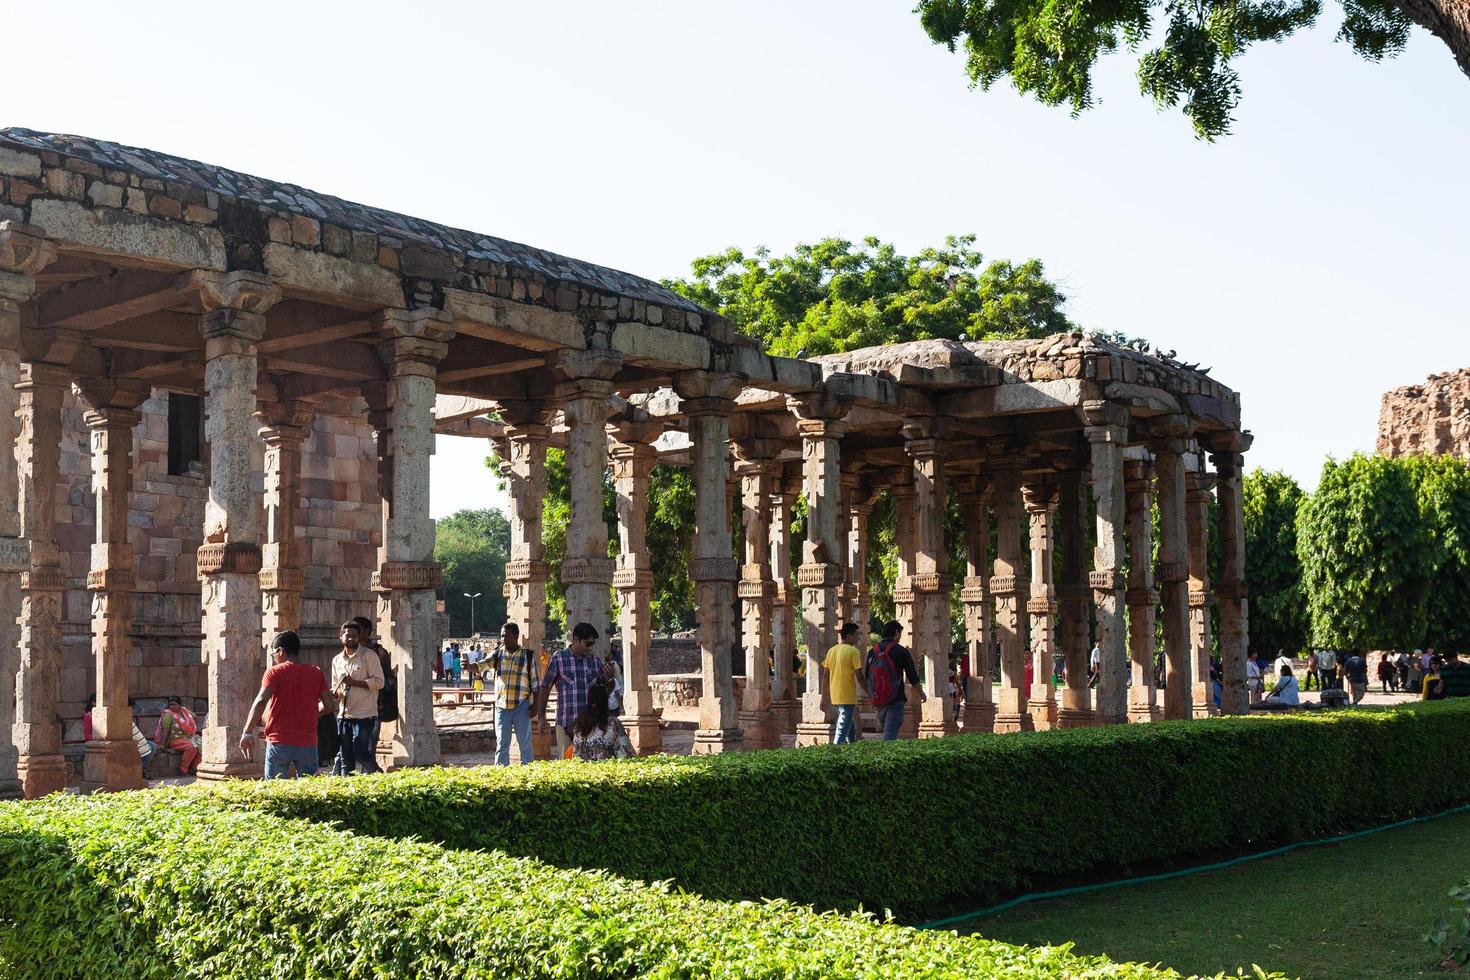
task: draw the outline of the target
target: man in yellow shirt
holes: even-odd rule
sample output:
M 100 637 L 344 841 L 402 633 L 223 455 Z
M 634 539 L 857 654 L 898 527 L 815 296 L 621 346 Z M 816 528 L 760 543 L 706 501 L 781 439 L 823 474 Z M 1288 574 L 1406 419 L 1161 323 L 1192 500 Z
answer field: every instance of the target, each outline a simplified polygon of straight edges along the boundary
M 843 744 L 853 741 L 857 738 L 856 715 L 856 704 L 860 693 L 865 694 L 862 682 L 862 656 L 855 643 L 859 635 L 859 625 L 848 623 L 841 628 L 838 644 L 829 649 L 821 666 L 826 676 L 823 686 L 827 703 L 836 708 L 837 716 L 834 731 L 833 744 Z

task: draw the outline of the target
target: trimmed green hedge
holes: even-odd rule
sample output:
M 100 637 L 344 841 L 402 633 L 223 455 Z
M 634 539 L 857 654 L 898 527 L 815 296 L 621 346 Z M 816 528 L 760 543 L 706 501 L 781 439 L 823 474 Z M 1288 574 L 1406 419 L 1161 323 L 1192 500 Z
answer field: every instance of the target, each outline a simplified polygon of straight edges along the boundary
M 908 917 L 958 903 L 978 904 L 1050 880 L 1119 873 L 1207 853 L 1238 852 L 1365 827 L 1470 801 L 1469 700 L 1375 710 L 1123 726 L 1000 737 L 983 736 L 685 758 L 657 758 L 593 765 L 566 763 L 507 769 L 441 769 L 344 780 L 233 784 L 210 791 L 216 804 L 331 822 L 364 834 L 425 839 L 464 849 L 497 849 L 566 867 L 603 868 L 636 880 L 672 880 L 685 889 L 718 899 L 786 898 L 824 908 L 889 909 Z
M 0 973 L 9 978 L 114 977 L 140 978 L 401 977 L 932 977 L 1149 980 L 1178 974 L 1071 954 L 1064 949 L 1034 949 L 877 923 L 867 917 L 817 913 L 782 902 L 721 904 L 615 878 L 607 873 L 563 870 L 502 854 L 451 852 L 437 846 L 359 836 L 266 814 L 225 812 L 178 793 L 138 794 L 0 805 Z

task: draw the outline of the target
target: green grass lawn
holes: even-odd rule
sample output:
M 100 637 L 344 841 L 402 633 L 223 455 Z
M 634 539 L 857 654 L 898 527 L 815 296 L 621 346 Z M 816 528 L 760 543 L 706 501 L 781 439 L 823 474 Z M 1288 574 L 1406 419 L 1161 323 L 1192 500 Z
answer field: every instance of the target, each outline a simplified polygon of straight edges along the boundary
M 1460 814 L 1336 845 L 1309 849 L 1185 878 L 1027 904 L 989 918 L 972 920 L 959 928 L 999 940 L 1036 945 L 1074 943 L 1077 951 L 1131 961 L 1163 964 L 1185 973 L 1211 974 L 1256 964 L 1307 980 L 1400 980 L 1407 978 L 1464 976 L 1439 969 L 1431 948 L 1419 938 L 1447 905 L 1449 888 L 1470 878 L 1470 814 Z

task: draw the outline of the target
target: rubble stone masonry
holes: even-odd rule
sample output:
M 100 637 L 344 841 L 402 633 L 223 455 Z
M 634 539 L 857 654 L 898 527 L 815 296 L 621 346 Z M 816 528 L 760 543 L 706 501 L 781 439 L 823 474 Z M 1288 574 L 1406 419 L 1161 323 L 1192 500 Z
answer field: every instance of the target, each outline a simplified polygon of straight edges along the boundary
M 1424 383 L 1392 389 L 1383 395 L 1378 428 L 1377 451 L 1384 456 L 1395 457 L 1419 453 L 1438 455 L 1452 454 L 1470 461 L 1470 367 L 1447 373 L 1431 375 Z

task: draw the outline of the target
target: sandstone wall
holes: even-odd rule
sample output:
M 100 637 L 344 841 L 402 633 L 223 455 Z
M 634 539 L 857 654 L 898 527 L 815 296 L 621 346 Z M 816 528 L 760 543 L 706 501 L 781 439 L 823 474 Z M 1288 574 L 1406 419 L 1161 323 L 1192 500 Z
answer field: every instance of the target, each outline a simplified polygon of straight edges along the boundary
M 1439 455 L 1452 454 L 1470 461 L 1470 367 L 1444 374 L 1432 375 L 1424 383 L 1393 389 L 1383 395 L 1378 429 L 1377 450 L 1380 455 L 1394 457 L 1418 453 Z

